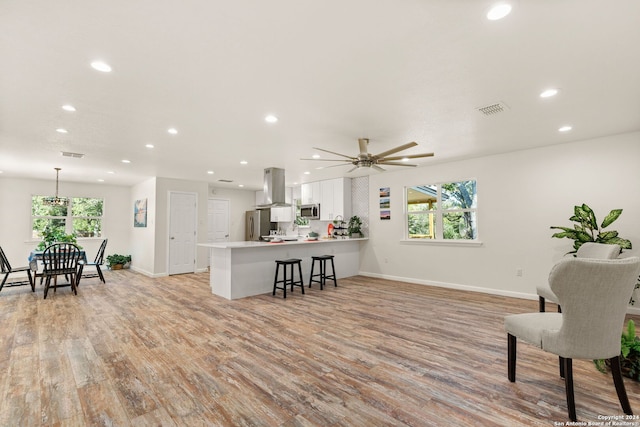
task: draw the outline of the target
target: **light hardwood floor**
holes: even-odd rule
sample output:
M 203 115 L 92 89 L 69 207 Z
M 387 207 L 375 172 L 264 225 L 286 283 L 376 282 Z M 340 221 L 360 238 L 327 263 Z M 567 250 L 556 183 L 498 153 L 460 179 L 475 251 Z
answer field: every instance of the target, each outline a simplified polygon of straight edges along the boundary
M 229 302 L 210 293 L 208 274 L 193 274 L 153 279 L 128 271 L 106 271 L 106 286 L 95 279 L 83 280 L 75 297 L 67 287 L 44 299 L 41 287 L 34 295 L 28 287 L 4 289 L 0 296 L 0 426 L 153 426 L 375 426 L 398 425 L 431 426 L 550 426 L 567 420 L 563 380 L 558 377 L 557 358 L 520 342 L 518 349 L 517 383 L 508 383 L 506 371 L 506 334 L 503 329 L 503 315 L 537 310 L 537 302 L 361 277 L 342 279 L 338 288 L 311 289 L 302 297 L 298 288 L 285 300 L 268 294 Z M 578 420 L 597 421 L 600 415 L 622 415 L 610 375 L 600 374 L 589 360 L 573 362 Z M 640 384 L 625 379 L 632 407 L 640 413 Z

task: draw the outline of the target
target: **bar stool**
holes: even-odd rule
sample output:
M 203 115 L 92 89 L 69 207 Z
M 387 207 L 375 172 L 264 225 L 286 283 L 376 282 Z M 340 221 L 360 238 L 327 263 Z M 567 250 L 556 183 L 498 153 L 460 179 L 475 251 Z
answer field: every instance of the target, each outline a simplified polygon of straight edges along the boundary
M 312 256 L 312 262 L 310 278 L 309 283 L 309 288 L 314 281 L 320 283 L 320 289 L 322 290 L 325 284 L 327 279 L 332 279 L 334 282 L 334 286 L 337 287 L 337 282 L 335 274 L 334 257 L 333 255 L 323 255 L 319 256 Z M 332 275 L 327 275 L 327 266 L 326 264 L 329 259 L 331 262 Z M 319 262 L 320 273 L 314 274 L 314 268 L 316 261 Z M 313 278 L 319 276 L 319 279 L 315 279 Z
M 295 286 L 300 286 L 303 294 L 304 294 L 304 286 L 301 265 L 301 259 L 295 259 L 280 260 L 276 260 L 276 269 L 274 281 L 274 286 L 272 295 L 276 295 L 276 289 L 282 289 L 284 298 L 286 299 L 286 289 L 287 285 L 291 285 L 291 291 L 293 292 Z M 296 281 L 294 279 L 294 265 L 298 265 L 299 276 L 300 280 Z M 279 272 L 281 264 L 283 267 L 283 273 L 284 277 L 282 280 L 278 280 Z M 289 277 L 287 273 L 287 267 L 290 267 L 289 271 L 290 275 Z M 281 283 L 282 287 L 277 286 Z

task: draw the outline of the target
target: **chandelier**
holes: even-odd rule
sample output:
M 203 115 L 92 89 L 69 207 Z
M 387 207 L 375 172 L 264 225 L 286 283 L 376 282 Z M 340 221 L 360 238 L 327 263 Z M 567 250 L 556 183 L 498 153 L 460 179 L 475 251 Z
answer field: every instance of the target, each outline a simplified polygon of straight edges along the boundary
M 43 204 L 49 206 L 68 206 L 69 200 L 65 197 L 58 197 L 58 180 L 59 172 L 62 168 L 55 168 L 56 172 L 56 186 L 55 197 L 50 196 L 43 198 Z

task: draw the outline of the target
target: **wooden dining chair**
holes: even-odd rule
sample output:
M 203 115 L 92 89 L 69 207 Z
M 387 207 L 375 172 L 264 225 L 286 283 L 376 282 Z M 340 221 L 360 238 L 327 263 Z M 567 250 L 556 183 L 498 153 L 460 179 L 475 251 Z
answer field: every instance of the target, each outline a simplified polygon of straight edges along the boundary
M 44 299 L 46 299 L 52 279 L 54 284 L 54 293 L 58 286 L 58 276 L 61 275 L 68 277 L 68 284 L 61 286 L 71 286 L 73 293 L 77 295 L 77 290 L 76 285 L 78 270 L 78 262 L 81 255 L 81 251 L 75 244 L 67 243 L 54 243 L 45 249 L 42 256 L 43 268 L 42 275 L 45 281 Z
M 0 292 L 5 285 L 5 284 L 9 287 L 16 286 L 20 286 L 28 284 L 31 286 L 33 293 L 35 290 L 35 286 L 34 281 L 32 277 L 30 267 L 12 267 L 9 261 L 1 247 L 0 248 L 0 263 L 1 273 L 4 274 L 3 280 L 0 284 Z M 11 273 L 26 272 L 28 279 L 28 283 L 23 280 L 11 282 L 7 283 L 8 278 Z
M 80 260 L 79 263 L 77 281 L 76 285 L 78 285 L 82 277 L 89 278 L 95 277 L 99 277 L 102 282 L 106 283 L 104 276 L 101 270 L 101 266 L 103 265 L 104 261 L 104 255 L 108 239 L 104 239 L 99 249 L 93 262 L 88 262 Z M 84 269 L 86 267 L 95 267 L 96 271 L 95 272 L 85 272 Z

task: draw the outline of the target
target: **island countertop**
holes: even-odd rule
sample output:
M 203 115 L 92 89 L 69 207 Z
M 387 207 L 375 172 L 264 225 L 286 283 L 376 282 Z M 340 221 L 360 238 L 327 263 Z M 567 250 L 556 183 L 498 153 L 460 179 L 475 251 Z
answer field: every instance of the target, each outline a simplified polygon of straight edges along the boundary
M 240 298 L 272 292 L 276 260 L 295 258 L 301 259 L 304 282 L 308 284 L 308 277 L 311 267 L 312 256 L 331 255 L 335 256 L 335 274 L 338 279 L 359 274 L 360 246 L 368 240 L 367 238 L 354 238 L 352 239 L 320 239 L 316 241 L 301 240 L 285 241 L 278 243 L 247 241 L 203 243 L 197 246 L 209 248 L 210 256 L 210 282 L 212 293 L 230 300 Z
M 211 248 L 224 249 L 260 248 L 277 247 L 289 245 L 311 244 L 316 245 L 326 243 L 351 242 L 356 241 L 365 241 L 369 238 L 363 238 L 335 239 L 328 239 L 308 240 L 302 239 L 298 240 L 284 241 L 275 243 L 260 241 L 246 241 L 224 242 L 202 243 L 198 244 L 198 246 Z

